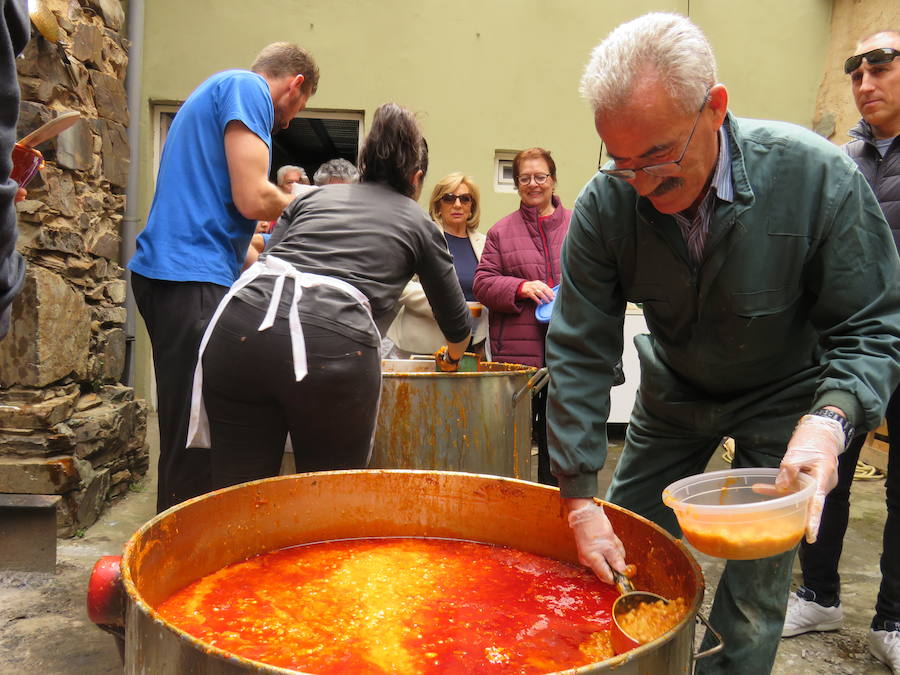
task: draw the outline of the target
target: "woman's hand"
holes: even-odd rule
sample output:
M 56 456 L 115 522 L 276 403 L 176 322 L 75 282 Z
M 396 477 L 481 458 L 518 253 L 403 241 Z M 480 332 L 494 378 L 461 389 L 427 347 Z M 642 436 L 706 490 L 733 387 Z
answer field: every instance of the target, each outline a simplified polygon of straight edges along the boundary
M 553 300 L 555 296 L 552 288 L 542 281 L 539 280 L 525 281 L 521 286 L 518 292 L 519 297 L 525 299 L 529 299 L 533 301 L 537 304 L 544 304 Z
M 447 345 L 444 345 L 433 354 L 437 368 L 441 372 L 457 372 L 459 366 L 459 362 L 461 357 L 455 358 L 451 356 Z
M 14 203 L 20 202 L 26 199 L 27 195 L 27 192 L 25 188 L 19 187 L 15 196 Z

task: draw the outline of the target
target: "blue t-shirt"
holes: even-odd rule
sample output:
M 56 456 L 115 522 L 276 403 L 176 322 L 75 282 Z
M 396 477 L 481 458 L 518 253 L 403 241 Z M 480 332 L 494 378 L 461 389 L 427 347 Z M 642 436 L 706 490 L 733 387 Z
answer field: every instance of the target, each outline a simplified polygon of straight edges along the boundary
M 148 278 L 175 281 L 198 281 L 230 286 L 238 276 L 257 222 L 244 218 L 233 203 L 224 143 L 224 132 L 229 121 L 238 120 L 265 142 L 271 152 L 271 135 L 274 122 L 274 108 L 267 83 L 262 76 L 245 70 L 230 70 L 213 75 L 198 87 L 179 109 L 168 132 L 160 164 L 155 193 L 146 226 L 136 240 L 136 252 L 127 266 L 130 270 Z
M 462 290 L 467 301 L 475 301 L 473 290 L 473 283 L 478 261 L 471 244 L 469 237 L 460 237 L 444 232 L 448 244 L 448 248 L 453 257 L 453 261 Z

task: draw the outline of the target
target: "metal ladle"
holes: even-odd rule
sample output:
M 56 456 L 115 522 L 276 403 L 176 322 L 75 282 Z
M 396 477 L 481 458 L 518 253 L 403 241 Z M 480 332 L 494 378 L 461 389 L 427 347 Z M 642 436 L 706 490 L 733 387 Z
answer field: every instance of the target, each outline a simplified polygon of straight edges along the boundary
M 611 643 L 616 654 L 622 654 L 643 644 L 631 636 L 622 628 L 619 622 L 619 617 L 637 608 L 641 605 L 661 601 L 668 604 L 670 600 L 654 593 L 635 590 L 629 578 L 619 572 L 613 571 L 614 580 L 620 595 L 613 604 L 612 611 L 613 624 L 611 630 Z

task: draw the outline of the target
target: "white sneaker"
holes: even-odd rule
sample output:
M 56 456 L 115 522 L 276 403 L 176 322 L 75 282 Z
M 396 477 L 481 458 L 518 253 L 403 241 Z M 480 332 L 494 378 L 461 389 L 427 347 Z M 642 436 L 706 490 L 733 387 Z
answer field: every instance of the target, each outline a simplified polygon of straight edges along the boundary
M 868 641 L 869 651 L 876 659 L 890 668 L 893 673 L 900 673 L 900 631 L 883 631 L 870 630 L 868 634 Z
M 843 611 L 840 605 L 833 607 L 825 607 L 811 600 L 805 599 L 796 593 L 790 593 L 781 637 L 790 637 L 809 632 L 831 631 L 839 629 L 842 625 L 843 619 Z M 898 645 L 898 657 L 900 657 L 900 645 Z

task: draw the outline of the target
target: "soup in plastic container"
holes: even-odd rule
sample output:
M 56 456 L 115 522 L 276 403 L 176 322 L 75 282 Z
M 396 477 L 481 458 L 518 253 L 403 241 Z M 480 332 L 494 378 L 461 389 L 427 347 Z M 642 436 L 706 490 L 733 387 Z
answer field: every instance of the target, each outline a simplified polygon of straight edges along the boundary
M 674 511 L 685 538 L 698 550 L 713 557 L 737 560 L 759 559 L 787 551 L 799 543 L 804 534 L 808 511 L 815 488 L 815 481 L 806 474 L 799 474 L 796 484 L 786 492 L 775 489 L 775 480 L 779 469 L 747 468 L 711 472 L 688 477 L 670 484 L 663 492 L 663 502 Z

